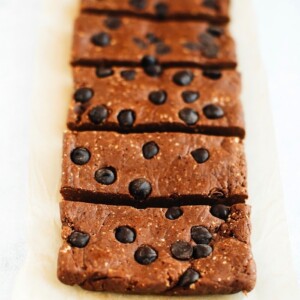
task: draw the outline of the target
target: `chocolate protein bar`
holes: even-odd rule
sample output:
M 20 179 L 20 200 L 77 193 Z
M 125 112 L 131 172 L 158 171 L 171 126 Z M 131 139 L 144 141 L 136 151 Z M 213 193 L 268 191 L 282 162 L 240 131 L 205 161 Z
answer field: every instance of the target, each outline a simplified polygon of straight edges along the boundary
M 153 206 L 166 207 L 175 205 L 194 204 L 207 204 L 211 205 L 221 203 L 231 204 L 239 202 L 244 202 L 247 197 L 246 178 L 246 169 L 243 142 L 238 138 L 207 136 L 194 134 L 176 133 L 130 134 L 120 134 L 113 132 L 66 132 L 64 140 L 63 169 L 61 193 L 65 199 L 77 201 L 100 203 L 132 205 L 142 207 Z
M 89 67 L 75 67 L 73 71 L 74 79 L 74 95 L 69 109 L 68 120 L 68 127 L 72 130 L 112 130 L 120 132 L 162 132 L 167 131 L 188 132 L 227 136 L 238 136 L 243 138 L 245 134 L 242 106 L 239 98 L 241 89 L 240 74 L 235 71 L 203 71 L 196 69 L 167 69 L 158 77 L 150 77 L 140 68 L 132 68 L 116 67 L 112 68 L 102 67 L 97 68 Z
M 234 205 L 230 208 L 220 205 L 212 207 L 206 206 L 189 206 L 165 208 L 150 208 L 139 210 L 131 207 L 99 205 L 64 201 L 61 205 L 62 232 L 63 244 L 59 252 L 58 267 L 58 278 L 64 283 L 70 285 L 79 285 L 86 290 L 141 294 L 193 295 L 210 294 L 226 294 L 252 290 L 255 283 L 255 266 L 251 252 L 249 239 L 250 233 L 250 207 L 243 204 Z
M 167 66 L 184 66 L 210 68 L 234 68 L 236 65 L 236 58 L 234 42 L 229 33 L 227 27 L 214 26 L 204 22 L 194 22 L 192 21 L 179 23 L 172 21 L 166 21 L 162 24 L 155 21 L 124 17 L 119 17 L 119 26 L 111 26 L 111 16 L 99 15 L 81 14 L 76 21 L 75 26 L 72 60 L 73 65 L 94 65 L 103 64 L 127 66 L 143 66 L 151 76 L 158 76 L 161 72 L 160 65 Z M 145 56 L 151 56 L 157 58 L 154 60 L 146 61 Z
M 206 20 L 211 22 L 220 23 L 229 22 L 229 0 L 187 0 L 183 1 L 181 0 L 177 1 L 171 0 L 126 0 L 122 1 L 118 0 L 81 0 L 81 10 L 85 12 L 96 13 L 107 13 L 114 16 L 123 15 L 145 18 L 150 18 L 158 20 L 172 19 L 179 20 Z M 113 27 L 117 22 L 111 21 Z

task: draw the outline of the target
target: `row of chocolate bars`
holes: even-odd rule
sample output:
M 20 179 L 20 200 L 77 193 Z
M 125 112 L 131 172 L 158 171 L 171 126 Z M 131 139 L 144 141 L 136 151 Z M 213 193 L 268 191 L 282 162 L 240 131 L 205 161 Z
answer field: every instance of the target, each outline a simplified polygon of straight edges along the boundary
M 63 242 L 58 259 L 58 277 L 64 284 L 77 285 L 88 290 L 124 293 L 182 295 L 221 294 L 251 291 L 255 284 L 256 272 L 250 245 L 250 207 L 244 203 L 247 198 L 246 166 L 243 142 L 245 131 L 240 97 L 241 83 L 240 75 L 235 69 L 237 65 L 234 42 L 228 31 L 229 0 L 82 0 L 80 16 L 76 19 L 72 57 L 74 84 L 74 96 L 69 108 L 67 125 L 69 130 L 64 137 L 62 182 L 61 193 L 64 199 L 60 204 Z

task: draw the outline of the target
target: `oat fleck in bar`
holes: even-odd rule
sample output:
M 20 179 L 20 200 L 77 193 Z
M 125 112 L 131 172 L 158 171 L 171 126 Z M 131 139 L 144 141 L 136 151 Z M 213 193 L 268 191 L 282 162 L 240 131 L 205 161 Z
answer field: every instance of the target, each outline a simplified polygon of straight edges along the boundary
M 190 20 L 192 19 L 197 20 L 206 20 L 218 23 L 223 23 L 229 21 L 229 0 L 187 0 L 183 1 L 165 0 L 164 1 L 158 0 L 101 0 L 82 0 L 81 6 L 82 11 L 98 13 L 106 12 L 115 15 L 128 15 L 146 18 L 167 19 Z
M 75 67 L 73 72 L 74 78 L 74 95 L 70 107 L 68 117 L 68 127 L 72 130 L 113 130 L 121 132 L 151 132 L 166 131 L 189 132 L 227 136 L 238 136 L 243 138 L 245 134 L 242 106 L 239 98 L 241 85 L 239 72 L 233 71 L 203 71 L 196 69 L 167 69 L 158 77 L 150 77 L 140 68 L 133 68 L 117 67 L 113 68 L 103 67 Z
M 135 18 L 121 17 L 118 20 L 118 26 L 111 26 L 111 16 L 99 15 L 81 14 L 76 21 L 74 37 L 72 61 L 74 65 L 81 64 L 92 65 L 104 63 L 108 63 L 118 65 L 141 65 L 143 58 L 148 55 L 158 58 L 158 64 L 176 66 L 215 67 L 224 68 L 234 68 L 236 65 L 236 58 L 234 41 L 229 34 L 227 28 L 213 25 L 203 22 L 195 22 L 191 21 L 179 23 L 172 21 L 166 21 L 162 23 L 149 20 Z M 151 76 L 155 76 L 159 74 L 159 70 L 151 70 L 151 61 L 149 65 L 148 72 Z
M 165 208 L 151 208 L 140 210 L 131 207 L 99 205 L 64 201 L 61 205 L 61 217 L 63 225 L 62 236 L 64 241 L 59 253 L 58 266 L 58 277 L 63 283 L 71 285 L 79 285 L 86 290 L 142 294 L 190 295 L 213 294 L 226 294 L 252 290 L 255 283 L 255 266 L 251 252 L 249 239 L 250 231 L 250 208 L 243 204 L 237 204 L 230 208 L 220 205 L 212 207 L 206 206 L 189 206 Z
M 165 207 L 174 205 L 195 204 L 212 204 L 223 203 L 230 204 L 240 202 L 244 202 L 247 197 L 246 180 L 246 170 L 243 143 L 239 138 L 219 137 L 179 133 L 127 134 L 120 134 L 112 132 L 66 132 L 64 142 L 63 169 L 61 193 L 65 199 L 86 202 L 132 205 L 144 207 L 151 206 L 160 206 Z

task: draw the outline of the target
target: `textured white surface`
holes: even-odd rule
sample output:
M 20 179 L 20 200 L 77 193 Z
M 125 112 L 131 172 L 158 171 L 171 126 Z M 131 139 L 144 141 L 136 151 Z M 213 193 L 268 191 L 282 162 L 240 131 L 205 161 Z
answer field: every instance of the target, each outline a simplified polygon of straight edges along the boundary
M 59 84 L 50 83 L 45 89 L 45 97 L 41 97 L 38 101 L 52 101 L 50 95 L 54 95 L 53 102 L 57 104 L 57 109 L 48 107 L 53 116 L 48 116 L 43 120 L 38 120 L 40 127 L 35 131 L 45 133 L 50 140 L 56 136 L 55 143 L 45 141 L 40 149 L 45 156 L 36 152 L 36 157 L 42 160 L 37 163 L 47 174 L 36 173 L 35 180 L 39 181 L 50 172 L 58 168 L 59 162 L 53 164 L 47 155 L 53 151 L 59 151 L 61 145 L 57 135 L 63 126 L 64 114 L 62 110 L 67 104 L 65 98 L 56 99 L 56 95 L 66 95 L 69 82 L 64 73 L 68 55 L 64 44 L 70 28 L 60 28 L 54 23 L 65 19 L 70 19 L 70 13 L 75 13 L 73 1 L 43 0 L 0 0 L 0 33 L 1 37 L 0 58 L 0 77 L 1 99 L 0 138 L 2 142 L 0 148 L 1 170 L 0 174 L 1 196 L 1 208 L 2 214 L 0 220 L 1 231 L 0 248 L 0 299 L 10 299 L 15 276 L 24 259 L 26 250 L 25 236 L 27 188 L 28 126 L 28 111 L 36 117 L 37 110 L 29 104 L 32 95 L 33 69 L 37 70 L 34 77 L 50 78 L 49 62 L 35 59 L 35 45 L 43 39 L 47 41 L 46 57 L 50 52 L 50 57 L 56 58 L 53 65 Z M 253 0 L 258 22 L 253 21 L 258 27 L 262 58 L 267 72 L 271 102 L 279 154 L 279 159 L 283 181 L 290 233 L 292 237 L 292 241 L 296 270 L 300 270 L 299 256 L 300 248 L 300 221 L 298 217 L 300 209 L 297 190 L 299 179 L 299 157 L 300 143 L 297 114 L 300 108 L 299 97 L 300 83 L 300 37 L 298 33 L 300 26 L 300 3 L 296 0 L 277 1 L 269 0 Z M 42 235 L 38 234 L 30 239 L 31 243 L 46 246 L 59 244 L 59 237 L 55 231 L 59 229 L 59 224 L 51 218 L 39 218 L 49 225 Z M 50 210 L 57 219 L 57 182 L 49 182 L 53 190 L 49 191 L 52 201 Z M 43 196 L 41 195 L 29 212 L 39 215 L 43 212 L 46 217 L 48 205 L 43 208 Z M 278 245 L 273 249 L 267 249 L 270 256 L 277 260 L 276 254 L 287 255 L 281 245 L 285 237 L 278 236 Z M 51 270 L 55 270 L 54 256 L 45 253 L 43 257 L 45 263 L 40 265 L 41 269 L 32 271 L 40 271 L 49 266 L 49 258 L 53 265 Z M 44 274 L 40 280 L 48 283 L 48 288 L 55 284 L 54 278 L 42 272 L 33 274 L 33 278 L 39 274 Z M 34 288 L 30 299 L 59 299 L 46 294 L 34 294 Z M 249 143 L 252 135 L 267 128 L 257 128 L 252 119 L 247 122 L 255 128 L 250 130 Z M 263 223 L 261 217 L 254 210 L 254 215 L 257 221 L 256 228 Z M 282 271 L 277 272 L 277 277 L 285 277 L 286 267 L 282 265 Z M 270 157 L 274 158 L 275 147 L 271 139 Z M 277 215 L 271 216 L 273 207 L 265 210 L 268 216 L 278 219 Z M 44 3 L 52 3 L 47 9 L 47 15 L 42 8 Z M 249 38 L 247 46 L 251 49 L 256 47 Z M 21 291 L 14 299 L 22 299 L 25 294 Z M 53 130 L 53 122 L 60 118 L 60 120 Z M 257 120 L 264 118 L 258 110 Z M 270 112 L 266 111 L 266 120 L 270 119 Z M 245 80 L 257 80 L 246 75 Z M 262 267 L 267 269 L 274 266 L 270 264 Z M 265 146 L 257 146 L 257 152 Z M 275 282 L 277 278 L 266 278 Z M 298 299 L 286 294 L 291 299 Z M 71 291 L 69 299 L 73 299 Z M 252 110 L 251 116 L 255 116 Z M 258 179 L 256 185 L 260 184 Z M 69 291 L 67 287 L 63 290 Z

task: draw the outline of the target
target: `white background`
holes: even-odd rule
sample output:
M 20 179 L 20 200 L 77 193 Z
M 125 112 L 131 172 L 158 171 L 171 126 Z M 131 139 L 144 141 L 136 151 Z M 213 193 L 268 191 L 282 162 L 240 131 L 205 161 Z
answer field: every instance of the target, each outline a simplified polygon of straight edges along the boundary
M 32 81 L 34 66 L 35 46 L 38 39 L 38 30 L 39 18 L 42 7 L 42 0 L 0 0 L 0 91 L 1 103 L 0 132 L 0 188 L 1 192 L 0 241 L 0 300 L 10 299 L 10 294 L 16 273 L 26 255 L 25 236 L 27 190 L 28 126 L 28 121 L 30 113 L 30 101 L 32 90 Z M 300 113 L 300 0 L 275 1 L 271 0 L 252 0 L 257 16 L 257 24 L 260 41 L 261 54 L 268 78 L 270 98 L 275 131 L 277 140 L 277 148 L 280 165 L 293 254 L 296 269 L 300 280 L 300 217 L 300 201 L 298 194 L 298 183 L 300 186 L 300 131 L 299 127 Z M 248 46 L 251 47 L 251 39 Z

